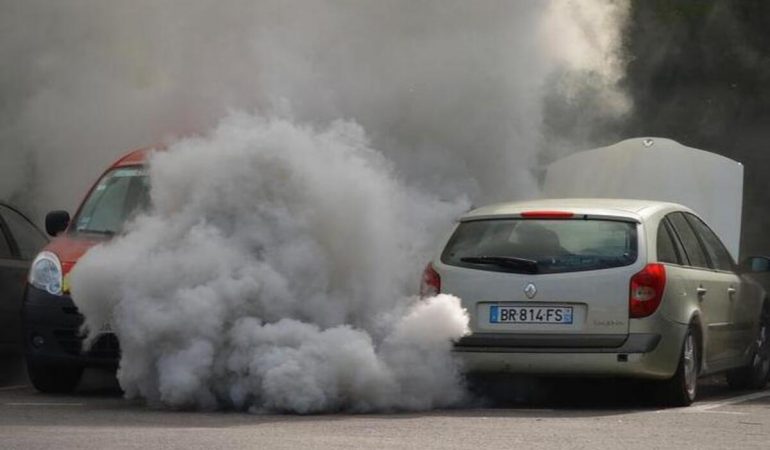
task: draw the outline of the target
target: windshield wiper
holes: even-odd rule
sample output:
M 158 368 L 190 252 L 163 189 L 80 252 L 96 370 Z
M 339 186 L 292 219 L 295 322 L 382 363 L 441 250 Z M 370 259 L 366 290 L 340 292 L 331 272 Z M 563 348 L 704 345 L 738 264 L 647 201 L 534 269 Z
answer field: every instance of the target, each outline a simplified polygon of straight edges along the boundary
M 524 273 L 533 274 L 538 273 L 538 265 L 537 261 L 523 258 L 507 256 L 475 256 L 471 257 L 461 257 L 460 261 L 473 264 L 480 264 L 493 265 L 510 269 Z
M 115 232 L 110 230 L 85 229 L 80 229 L 76 230 L 79 232 L 86 233 L 98 234 L 107 236 L 111 237 L 115 235 Z

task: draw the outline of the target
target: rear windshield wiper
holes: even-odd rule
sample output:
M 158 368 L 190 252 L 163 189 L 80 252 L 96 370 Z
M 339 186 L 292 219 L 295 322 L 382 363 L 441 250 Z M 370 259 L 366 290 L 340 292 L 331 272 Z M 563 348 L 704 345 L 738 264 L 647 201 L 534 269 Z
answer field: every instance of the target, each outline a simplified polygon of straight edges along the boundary
M 77 232 L 87 233 L 104 235 L 110 237 L 114 236 L 116 232 L 109 230 L 87 229 L 78 229 Z
M 474 264 L 480 264 L 493 265 L 515 270 L 524 273 L 533 274 L 538 273 L 538 265 L 537 261 L 523 258 L 507 256 L 475 256 L 471 257 L 461 257 L 459 261 Z

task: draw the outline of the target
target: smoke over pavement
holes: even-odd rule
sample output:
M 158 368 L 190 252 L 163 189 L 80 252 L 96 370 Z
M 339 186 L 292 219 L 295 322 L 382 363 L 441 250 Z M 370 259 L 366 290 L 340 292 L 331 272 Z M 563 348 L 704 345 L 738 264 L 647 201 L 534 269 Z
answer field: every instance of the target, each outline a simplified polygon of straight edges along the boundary
M 408 296 L 434 239 L 428 232 L 443 228 L 468 205 L 463 198 L 448 203 L 407 187 L 396 178 L 389 163 L 368 145 L 362 129 L 351 122 L 336 122 L 323 131 L 285 121 L 238 114 L 227 118 L 211 135 L 182 141 L 151 158 L 150 170 L 153 211 L 131 223 L 127 234 L 84 255 L 72 273 L 72 294 L 91 331 L 111 322 L 121 343 L 123 354 L 118 377 L 127 394 L 173 406 L 255 408 L 306 413 L 342 409 L 363 410 L 401 408 L 422 409 L 453 404 L 462 397 L 459 373 L 450 356 L 451 340 L 465 333 L 468 318 L 456 298 L 441 296 L 422 302 Z
M 84 255 L 72 274 L 73 297 L 92 331 L 109 321 L 123 345 L 119 380 L 129 396 L 176 407 L 227 408 L 307 412 L 343 410 L 420 409 L 456 404 L 464 393 L 449 351 L 451 340 L 465 333 L 467 318 L 456 299 L 444 296 L 421 303 L 413 297 L 416 281 L 439 236 L 469 204 L 537 196 L 534 172 L 542 140 L 543 94 L 553 73 L 570 73 L 559 81 L 566 100 L 579 95 L 585 80 L 600 80 L 599 114 L 615 115 L 627 108 L 621 91 L 616 36 L 625 18 L 626 1 L 479 2 L 451 1 L 338 2 L 308 1 L 300 8 L 281 1 L 185 2 L 61 3 L 54 9 L 33 0 L 4 7 L 0 29 L 21 37 L 0 43 L 0 55 L 24 55 L 29 67 L 0 79 L 0 88 L 13 93 L 14 119 L 0 130 L 0 149 L 33 149 L 2 171 L 21 173 L 18 167 L 29 167 L 35 189 L 28 189 L 14 176 L 1 186 L 0 196 L 23 196 L 40 211 L 71 204 L 114 154 L 103 153 L 153 143 L 166 131 L 212 130 L 156 154 L 150 164 L 153 209 L 130 224 L 125 235 Z M 40 37 L 20 24 L 43 20 Z

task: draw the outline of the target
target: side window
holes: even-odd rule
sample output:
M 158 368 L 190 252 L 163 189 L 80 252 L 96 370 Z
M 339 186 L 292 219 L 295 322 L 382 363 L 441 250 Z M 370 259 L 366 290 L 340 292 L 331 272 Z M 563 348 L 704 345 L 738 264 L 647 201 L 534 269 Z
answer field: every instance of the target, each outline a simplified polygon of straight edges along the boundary
M 666 229 L 671 237 L 675 247 L 676 251 L 679 256 L 682 265 L 690 265 L 690 261 L 686 254 L 680 239 L 676 233 L 669 219 L 665 218 L 664 220 Z
M 734 269 L 734 263 L 731 256 L 718 237 L 699 217 L 687 213 L 686 218 L 691 224 L 702 241 L 714 268 L 718 270 L 731 271 Z
M 674 243 L 674 240 L 669 231 L 664 219 L 659 225 L 657 235 L 657 256 L 659 262 L 664 263 L 682 264 L 680 256 Z
M 703 268 L 709 268 L 709 263 L 700 243 L 691 226 L 690 226 L 682 213 L 672 213 L 667 216 L 675 231 L 681 241 L 691 266 Z
M 9 259 L 13 258 L 11 250 L 5 235 L 5 230 L 1 223 L 0 225 L 0 259 Z
M 0 205 L 0 212 L 11 234 L 17 245 L 21 259 L 28 260 L 33 259 L 39 250 L 46 244 L 47 240 L 44 235 L 40 232 L 25 218 L 15 211 Z

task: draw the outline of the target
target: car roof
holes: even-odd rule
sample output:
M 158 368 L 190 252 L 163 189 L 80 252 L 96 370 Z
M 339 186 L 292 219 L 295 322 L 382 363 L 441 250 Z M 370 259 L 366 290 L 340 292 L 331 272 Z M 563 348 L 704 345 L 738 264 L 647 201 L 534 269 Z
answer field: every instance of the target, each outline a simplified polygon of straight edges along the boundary
M 163 147 L 154 146 L 152 147 L 147 147 L 136 149 L 125 154 L 109 167 L 110 169 L 128 166 L 142 165 L 146 163 L 152 151 L 157 150 L 162 150 Z
M 0 201 L 0 205 L 8 209 L 13 211 L 19 215 L 40 233 L 47 240 L 49 239 L 44 232 L 24 213 L 19 209 L 6 202 Z
M 15 212 L 21 215 L 26 218 L 26 215 L 19 210 L 19 209 L 15 207 L 10 204 L 0 200 L 0 205 L 14 211 Z
M 549 212 L 558 211 L 569 212 L 579 216 L 626 218 L 638 222 L 642 222 L 647 218 L 661 211 L 685 211 L 692 212 L 688 207 L 674 203 L 648 200 L 632 199 L 575 198 L 562 198 L 560 199 L 545 199 L 494 204 L 478 208 L 468 212 L 459 219 L 463 221 L 508 217 L 521 217 L 521 213 L 532 212 Z
M 4 207 L 13 211 L 21 216 L 28 222 L 34 226 L 34 227 L 39 229 L 26 214 L 19 209 L 12 205 L 3 201 L 0 201 L 0 205 Z

